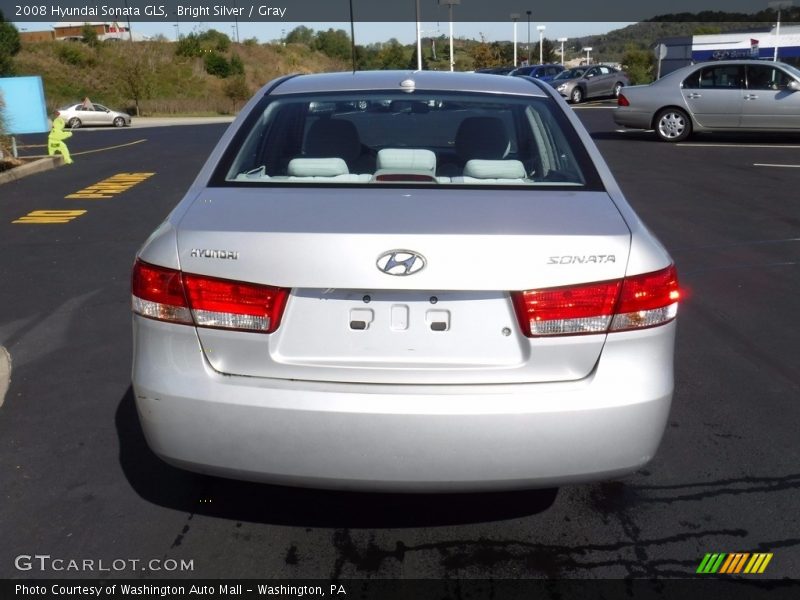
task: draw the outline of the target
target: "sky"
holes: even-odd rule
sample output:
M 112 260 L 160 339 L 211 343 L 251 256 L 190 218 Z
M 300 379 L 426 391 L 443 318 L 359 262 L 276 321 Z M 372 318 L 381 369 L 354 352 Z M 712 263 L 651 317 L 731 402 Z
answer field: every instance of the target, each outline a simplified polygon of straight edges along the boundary
M 255 37 L 262 43 L 277 40 L 301 24 L 314 30 L 341 29 L 350 32 L 350 23 L 317 23 L 313 22 L 295 23 L 275 23 L 239 22 L 238 27 L 239 41 Z M 132 31 L 151 36 L 161 34 L 173 41 L 177 36 L 216 28 L 235 40 L 237 24 L 220 22 L 184 22 L 168 24 L 156 22 L 131 22 Z M 355 27 L 356 43 L 362 45 L 378 42 L 384 42 L 393 37 L 405 45 L 415 42 L 416 28 L 413 22 L 372 23 L 356 22 Z M 531 22 L 530 37 L 532 45 L 538 41 L 537 25 L 545 25 L 544 37 L 554 40 L 560 37 L 572 38 L 603 33 L 626 26 L 632 23 L 579 22 L 543 23 Z M 487 41 L 513 40 L 513 22 L 492 23 L 454 22 L 454 38 L 465 37 L 478 40 L 483 35 Z M 426 22 L 421 24 L 423 36 L 449 35 L 449 22 Z M 14 23 L 18 30 L 38 31 L 50 29 L 55 23 L 21 23 Z M 520 44 L 528 43 L 528 22 L 522 19 L 517 25 L 517 39 Z

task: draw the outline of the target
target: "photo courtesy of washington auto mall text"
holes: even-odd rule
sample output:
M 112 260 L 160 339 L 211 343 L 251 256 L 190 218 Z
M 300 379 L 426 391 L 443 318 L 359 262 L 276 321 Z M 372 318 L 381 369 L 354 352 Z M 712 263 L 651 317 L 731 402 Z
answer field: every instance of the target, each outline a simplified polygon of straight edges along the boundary
M 101 582 L 60 582 L 15 583 L 13 589 L 15 598 L 106 598 L 110 599 L 127 597 L 180 599 L 185 598 L 234 598 L 243 599 L 263 597 L 278 599 L 303 598 L 348 598 L 347 587 L 340 583 L 303 585 L 280 583 L 270 583 L 254 581 L 245 583 L 239 582 L 234 584 L 215 581 L 200 581 L 192 583 L 180 583 L 172 581 L 155 581 L 147 583 L 119 583 Z

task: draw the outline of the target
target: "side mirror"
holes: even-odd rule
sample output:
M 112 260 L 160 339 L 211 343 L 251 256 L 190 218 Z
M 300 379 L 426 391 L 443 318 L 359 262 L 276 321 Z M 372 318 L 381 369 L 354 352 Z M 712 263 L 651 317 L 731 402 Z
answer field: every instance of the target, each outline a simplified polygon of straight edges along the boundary
M 791 91 L 800 91 L 800 84 L 798 81 L 794 80 L 790 80 L 786 87 L 786 89 L 790 90 Z

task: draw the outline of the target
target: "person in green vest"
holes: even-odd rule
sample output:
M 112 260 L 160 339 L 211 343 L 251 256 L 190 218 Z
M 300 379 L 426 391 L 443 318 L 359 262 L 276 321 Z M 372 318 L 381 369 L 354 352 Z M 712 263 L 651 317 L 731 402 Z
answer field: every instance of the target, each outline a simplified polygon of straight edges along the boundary
M 53 122 L 52 128 L 48 138 L 48 155 L 53 156 L 56 152 L 60 152 L 64 159 L 65 164 L 71 164 L 74 162 L 71 158 L 68 148 L 64 141 L 72 136 L 72 132 L 64 131 L 65 123 L 62 117 L 57 117 Z

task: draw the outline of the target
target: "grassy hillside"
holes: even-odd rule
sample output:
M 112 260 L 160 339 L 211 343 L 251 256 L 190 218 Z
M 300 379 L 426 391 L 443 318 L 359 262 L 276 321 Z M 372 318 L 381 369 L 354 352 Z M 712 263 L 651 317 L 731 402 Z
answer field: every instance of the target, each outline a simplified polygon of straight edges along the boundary
M 139 106 L 141 115 L 184 114 L 227 114 L 233 112 L 243 100 L 273 78 L 287 73 L 343 70 L 348 64 L 295 44 L 286 45 L 231 44 L 225 51 L 212 50 L 229 62 L 236 56 L 243 66 L 243 75 L 221 78 L 207 72 L 205 54 L 189 57 L 176 55 L 177 44 L 162 41 L 135 43 L 121 42 L 101 43 L 93 47 L 77 42 L 49 42 L 25 44 L 14 60 L 17 75 L 42 75 L 47 104 L 50 111 L 88 96 L 94 101 L 135 114 L 135 96 L 139 95 Z

